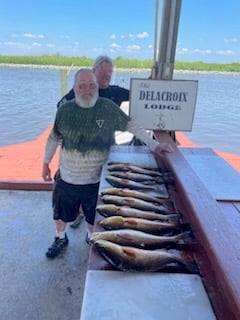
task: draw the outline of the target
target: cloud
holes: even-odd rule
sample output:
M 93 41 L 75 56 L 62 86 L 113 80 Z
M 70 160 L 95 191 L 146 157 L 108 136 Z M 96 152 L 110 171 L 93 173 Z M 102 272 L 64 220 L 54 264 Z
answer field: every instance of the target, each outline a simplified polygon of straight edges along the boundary
M 234 51 L 230 50 L 220 50 L 216 51 L 216 54 L 221 55 L 233 55 L 236 53 Z
M 207 55 L 212 53 L 212 50 L 210 49 L 206 49 L 202 50 L 204 49 L 197 49 L 199 48 L 195 49 L 194 48 L 193 52 L 196 53 L 203 55 Z
M 54 48 L 57 47 L 53 44 L 46 44 L 46 47 L 49 48 Z
M 96 48 L 96 47 L 92 49 L 93 52 L 100 53 L 104 51 L 104 49 L 102 48 Z
M 226 37 L 224 40 L 225 43 L 238 43 L 239 41 L 239 39 L 235 37 L 231 38 L 228 39 Z
M 42 47 L 42 44 L 37 42 L 33 42 L 32 45 L 34 47 Z
M 115 34 L 111 34 L 110 37 L 110 39 L 116 39 L 116 35 Z
M 23 36 L 25 38 L 32 38 L 36 39 L 45 38 L 45 36 L 41 34 L 34 34 L 28 33 L 24 33 Z
M 112 43 L 110 46 L 111 49 L 113 50 L 117 50 L 121 49 L 121 46 L 116 43 Z
M 61 35 L 60 38 L 63 39 L 70 39 L 70 36 L 68 35 Z
M 135 36 L 140 39 L 148 38 L 149 36 L 150 35 L 146 32 L 141 32 L 143 33 L 139 33 Z
M 183 54 L 181 55 L 188 53 L 189 53 L 189 49 L 187 48 L 177 48 L 176 51 L 177 54 Z
M 138 45 L 130 45 L 125 48 L 129 51 L 137 51 L 141 49 L 142 48 Z

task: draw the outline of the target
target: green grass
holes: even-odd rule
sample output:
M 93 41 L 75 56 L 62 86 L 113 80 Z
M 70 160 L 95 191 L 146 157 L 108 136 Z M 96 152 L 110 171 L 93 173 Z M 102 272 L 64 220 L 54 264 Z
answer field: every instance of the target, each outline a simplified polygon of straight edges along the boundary
M 84 56 L 78 57 L 70 57 L 62 56 L 57 54 L 55 55 L 27 56 L 6 56 L 0 55 L 0 63 L 13 64 L 36 65 L 40 65 L 45 66 L 49 65 L 70 67 L 73 66 L 82 66 L 91 67 L 94 61 L 95 60 Z M 206 63 L 201 61 L 195 62 L 191 62 L 175 61 L 175 70 L 207 71 L 228 72 L 240 72 L 240 63 L 221 64 L 213 63 Z M 150 69 L 153 64 L 153 60 L 147 60 L 129 59 L 121 57 L 116 57 L 113 61 L 116 68 L 139 68 Z

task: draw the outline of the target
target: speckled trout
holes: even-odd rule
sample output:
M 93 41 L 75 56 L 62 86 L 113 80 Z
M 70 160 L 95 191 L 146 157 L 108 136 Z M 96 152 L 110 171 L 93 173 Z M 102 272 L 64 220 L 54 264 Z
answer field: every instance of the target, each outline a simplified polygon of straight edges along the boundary
M 136 217 L 144 219 L 174 222 L 179 224 L 180 214 L 162 214 L 151 211 L 143 211 L 135 208 L 131 208 L 126 206 L 117 206 L 113 204 L 105 204 L 103 205 L 99 205 L 95 208 L 99 213 L 105 217 L 112 216 L 134 217 Z
M 154 221 L 146 219 L 130 217 L 116 216 L 112 216 L 102 219 L 99 223 L 105 230 L 127 229 L 131 229 L 143 231 L 152 234 L 162 234 L 168 232 L 177 231 L 181 229 L 181 224 L 176 221 L 160 221 L 154 220 Z
M 107 188 L 103 190 L 102 189 L 101 195 L 115 195 L 129 197 L 137 198 L 138 199 L 153 203 L 157 203 L 161 204 L 169 210 L 173 211 L 174 210 L 174 206 L 172 201 L 165 198 L 156 197 L 140 191 L 128 189 L 126 188 L 116 188 L 112 187 L 114 188 Z
M 137 173 L 146 174 L 153 176 L 162 176 L 162 173 L 156 170 L 148 169 L 144 168 L 134 164 L 122 163 L 116 163 L 114 164 L 108 164 L 107 169 L 110 171 L 129 171 Z
M 125 197 L 113 195 L 103 195 L 101 200 L 105 203 L 111 204 L 115 204 L 119 206 L 128 206 L 134 208 L 140 209 L 141 210 L 152 211 L 165 214 L 170 213 L 176 213 L 166 209 L 163 205 L 151 203 L 143 200 L 131 197 Z
M 180 245 L 187 245 L 192 244 L 192 238 L 191 233 L 192 232 L 188 231 L 171 236 L 163 236 L 153 235 L 142 231 L 130 229 L 117 229 L 119 230 L 114 230 L 99 232 L 94 232 L 89 240 L 94 243 L 98 240 L 105 240 L 109 241 L 125 246 L 130 246 L 140 248 L 150 249 L 154 249 L 166 247 L 171 248 L 169 247 L 176 248 Z

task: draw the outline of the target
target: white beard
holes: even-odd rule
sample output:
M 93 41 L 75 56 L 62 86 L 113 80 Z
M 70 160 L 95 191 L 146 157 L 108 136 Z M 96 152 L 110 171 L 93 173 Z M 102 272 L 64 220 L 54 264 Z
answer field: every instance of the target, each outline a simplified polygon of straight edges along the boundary
M 84 99 L 81 95 L 75 96 L 76 103 L 80 106 L 84 108 L 89 108 L 94 106 L 95 105 L 98 98 L 98 93 L 96 93 L 93 97 L 88 100 Z

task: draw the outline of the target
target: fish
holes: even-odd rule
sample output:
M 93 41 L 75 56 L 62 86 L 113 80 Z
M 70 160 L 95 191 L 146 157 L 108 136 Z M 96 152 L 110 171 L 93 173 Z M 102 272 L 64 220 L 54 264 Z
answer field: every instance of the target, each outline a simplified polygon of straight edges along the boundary
M 162 176 L 162 173 L 156 170 L 154 170 L 143 168 L 139 166 L 133 164 L 115 163 L 117 164 L 113 164 L 107 165 L 107 170 L 110 171 L 129 171 L 137 173 L 148 174 L 152 176 Z
M 123 178 L 116 177 L 111 175 L 107 175 L 105 178 L 107 182 L 111 185 L 115 187 L 121 187 L 119 188 L 126 187 L 132 189 L 140 189 L 145 190 L 143 189 L 150 190 L 156 190 L 156 185 L 149 185 L 138 182 L 131 180 Z
M 151 220 L 166 221 L 178 223 L 181 215 L 179 213 L 173 214 L 162 214 L 151 211 L 143 211 L 135 208 L 131 208 L 126 206 L 117 206 L 113 204 L 105 204 L 103 205 L 97 205 L 96 209 L 102 216 L 106 217 L 113 216 L 134 217 Z
M 169 213 L 176 213 L 174 212 L 169 210 L 164 207 L 163 205 L 151 203 L 143 200 L 131 197 L 125 197 L 114 195 L 103 195 L 101 199 L 105 203 L 115 204 L 119 206 L 128 206 L 134 208 L 141 209 L 139 210 L 153 211 L 159 213 L 165 214 Z
M 111 171 L 111 176 L 115 176 L 115 177 L 127 179 L 132 180 L 137 182 L 141 182 L 145 184 L 164 183 L 165 183 L 164 179 L 161 177 L 156 176 L 154 177 L 150 175 L 128 171 Z
M 110 161 L 106 164 L 109 165 L 122 165 L 129 166 L 133 165 L 138 167 L 141 168 L 150 170 L 154 170 L 157 171 L 158 169 L 157 165 L 156 167 L 155 167 L 144 165 L 134 163 L 134 164 L 130 162 L 116 161 Z
M 150 234 L 142 231 L 130 229 L 117 229 L 119 230 L 114 230 L 98 232 L 93 233 L 90 238 L 90 242 L 93 243 L 98 240 L 105 240 L 109 241 L 125 246 L 130 246 L 139 248 L 150 249 L 154 249 L 166 247 L 170 248 L 175 248 L 180 246 L 192 244 L 192 235 L 191 231 L 188 231 L 174 235 L 170 236 L 166 236 L 162 235 L 161 236 L 155 235 Z
M 197 267 L 194 261 L 190 258 L 186 258 L 182 255 L 180 251 L 176 252 L 171 252 L 170 250 L 162 249 L 150 250 L 135 248 L 134 247 L 122 246 L 112 242 L 104 240 L 97 240 L 93 243 L 98 253 L 112 266 L 116 269 L 121 271 L 132 272 L 153 272 L 162 271 L 173 264 L 183 267 L 183 269 L 191 273 L 198 273 Z
M 136 198 L 139 199 L 150 202 L 154 203 L 158 203 L 161 204 L 169 210 L 174 210 L 174 205 L 172 201 L 168 199 L 164 198 L 155 197 L 143 192 L 135 190 L 124 188 L 107 188 L 103 190 L 102 189 L 101 194 L 102 196 L 106 194 L 123 196 Z
M 179 221 L 160 221 L 154 220 L 154 221 L 146 219 L 132 217 L 114 216 L 111 216 L 104 218 L 99 222 L 100 226 L 104 228 L 105 230 L 128 229 L 133 229 L 142 231 L 153 234 L 164 234 L 167 232 L 176 232 L 181 229 L 181 225 Z

